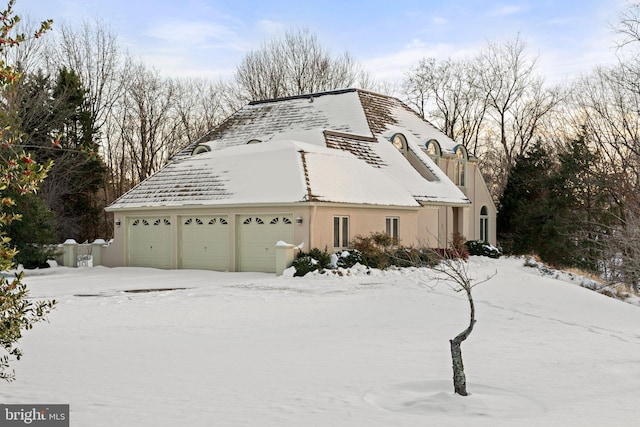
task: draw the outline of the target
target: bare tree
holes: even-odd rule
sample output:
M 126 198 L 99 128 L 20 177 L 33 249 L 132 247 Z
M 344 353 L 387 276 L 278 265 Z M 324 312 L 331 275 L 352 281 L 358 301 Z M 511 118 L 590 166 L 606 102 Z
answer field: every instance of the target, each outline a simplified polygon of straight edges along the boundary
M 476 57 L 438 61 L 431 59 L 422 59 L 416 67 L 407 73 L 403 86 L 405 99 L 424 117 L 428 116 L 445 134 L 466 147 L 469 152 L 481 160 L 486 181 L 495 199 L 499 198 L 505 184 L 504 180 L 516 156 L 525 152 L 533 143 L 544 135 L 546 120 L 555 110 L 562 98 L 562 93 L 558 87 L 547 88 L 542 78 L 535 74 L 536 59 L 528 57 L 525 44 L 518 35 L 515 39 L 501 43 L 489 43 Z
M 602 159 L 600 169 L 609 176 L 610 187 L 611 210 L 617 214 L 617 220 L 598 237 L 598 242 L 604 245 L 604 254 L 601 264 L 607 279 L 621 282 L 637 291 L 640 284 L 640 265 L 637 260 L 640 255 L 640 243 L 638 238 L 640 211 L 640 197 L 637 190 L 640 185 L 640 61 L 637 54 L 640 46 L 640 3 L 631 3 L 621 15 L 615 30 L 619 36 L 618 51 L 619 63 L 613 66 L 601 66 L 576 81 L 571 88 L 570 108 L 566 117 L 571 127 L 582 129 L 589 135 L 594 150 L 598 150 Z
M 572 92 L 573 114 L 572 118 L 574 125 L 584 126 L 598 144 L 598 149 L 603 152 L 611 168 L 627 175 L 627 180 L 638 173 L 637 166 L 640 159 L 640 91 L 634 90 L 626 84 L 626 68 L 621 66 L 596 68 L 592 73 L 577 81 L 574 86 Z M 633 182 L 638 182 L 636 177 Z
M 501 43 L 490 43 L 478 57 L 475 63 L 475 71 L 479 77 L 480 90 L 487 95 L 488 108 L 487 113 L 498 132 L 498 144 L 502 147 L 505 172 L 509 170 L 516 156 L 525 153 L 536 138 L 540 120 L 554 108 L 560 100 L 558 90 L 546 89 L 542 78 L 535 74 L 536 59 L 527 57 L 525 44 L 518 35 L 514 40 Z
M 19 44 L 12 46 L 12 49 L 6 49 L 0 52 L 3 61 L 8 64 L 12 64 L 19 69 L 20 73 L 27 73 L 36 72 L 38 68 L 43 67 L 43 53 L 45 44 L 49 37 L 45 38 L 41 38 L 29 37 Z M 42 23 L 34 21 L 30 16 L 24 16 L 16 23 L 15 30 L 17 33 L 28 34 L 34 34 L 40 27 Z
M 449 59 L 438 63 L 434 58 L 420 60 L 418 66 L 408 72 L 403 83 L 404 96 L 423 118 L 430 118 L 448 136 L 465 146 L 469 152 L 475 155 L 478 150 L 482 128 L 487 109 L 487 96 L 480 88 L 478 77 L 472 61 Z
M 90 105 L 89 110 L 96 118 L 96 128 L 101 130 L 107 120 L 111 109 L 119 100 L 123 93 L 125 84 L 129 78 L 129 68 L 126 64 L 130 63 L 130 58 L 121 50 L 117 36 L 105 23 L 96 20 L 93 24 L 85 20 L 78 28 L 67 24 L 61 24 L 58 29 L 57 37 L 51 39 L 51 43 L 46 52 L 46 60 L 49 65 L 49 70 L 54 71 L 63 66 L 73 70 L 79 75 L 83 86 L 87 90 Z
M 142 181 L 163 166 L 174 153 L 187 142 L 186 135 L 178 133 L 181 121 L 171 114 L 176 98 L 177 91 L 175 82 L 161 76 L 158 71 L 147 69 L 142 63 L 133 67 L 133 77 L 129 83 L 123 101 L 123 113 L 120 132 L 132 162 L 134 178 L 137 182 Z
M 221 81 L 217 82 L 201 79 L 180 79 L 175 81 L 176 93 L 173 108 L 175 114 L 179 120 L 187 142 L 194 141 L 212 129 L 240 107 L 234 100 L 230 101 L 233 94 L 229 92 L 229 85 Z
M 148 69 L 142 62 L 132 66 L 132 77 L 127 83 L 124 94 L 112 108 L 103 133 L 103 154 L 111 175 L 107 185 L 108 199 L 113 200 L 166 164 L 174 154 L 205 134 L 226 118 L 239 107 L 232 85 L 222 82 L 213 82 L 201 79 L 180 79 L 164 77 L 156 70 Z
M 618 44 L 619 47 L 623 47 L 640 42 L 640 3 L 630 3 L 627 10 L 623 11 L 620 15 L 618 24 L 615 30 L 620 37 Z
M 613 283 L 622 283 L 628 288 L 638 292 L 640 291 L 640 242 L 638 238 L 640 234 L 640 206 L 628 206 L 624 213 L 625 217 L 621 218 L 618 225 L 610 228 L 608 233 L 603 236 L 604 255 L 601 261 L 604 277 Z
M 475 311 L 475 306 L 472 293 L 472 289 L 479 284 L 486 282 L 496 275 L 494 274 L 481 281 L 477 282 L 471 277 L 467 260 L 461 256 L 461 253 L 454 250 L 453 253 L 442 255 L 436 254 L 441 262 L 433 268 L 435 275 L 434 279 L 447 283 L 455 292 L 464 293 L 469 305 L 469 323 L 467 327 L 450 341 L 450 348 L 452 360 L 453 378 L 454 392 L 462 396 L 467 396 L 466 378 L 462 356 L 461 344 L 469 337 L 472 332 L 476 322 Z
M 336 56 L 320 44 L 316 36 L 307 29 L 288 31 L 283 37 L 263 43 L 260 49 L 248 53 L 236 70 L 235 79 L 247 100 L 260 100 L 290 96 L 348 87 L 358 82 L 370 82 L 367 75 L 361 71 L 349 52 Z

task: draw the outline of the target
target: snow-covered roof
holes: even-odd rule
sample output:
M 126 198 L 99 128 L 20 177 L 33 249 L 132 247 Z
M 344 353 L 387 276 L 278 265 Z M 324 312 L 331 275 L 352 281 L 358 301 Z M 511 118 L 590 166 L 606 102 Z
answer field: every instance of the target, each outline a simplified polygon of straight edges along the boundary
M 397 99 L 356 89 L 336 91 L 251 103 L 230 117 L 222 124 L 174 157 L 172 162 L 117 200 L 108 210 L 146 207 L 276 203 L 290 203 L 310 201 L 397 206 L 418 206 L 422 203 L 466 204 L 470 202 L 461 191 L 421 149 L 428 140 L 437 139 L 443 152 L 452 152 L 457 144 L 420 117 Z M 405 156 L 389 141 L 395 133 L 402 133 L 406 138 L 408 152 Z M 197 155 L 191 154 L 197 144 L 211 150 Z M 247 144 L 257 139 L 260 144 Z

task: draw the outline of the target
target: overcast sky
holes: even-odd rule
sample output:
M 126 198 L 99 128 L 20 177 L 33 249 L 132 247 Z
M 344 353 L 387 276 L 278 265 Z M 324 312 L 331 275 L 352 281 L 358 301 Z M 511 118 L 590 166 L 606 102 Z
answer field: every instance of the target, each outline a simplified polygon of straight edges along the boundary
M 597 64 L 613 62 L 615 56 L 612 26 L 625 6 L 626 0 L 420 0 L 416 1 L 286 0 L 51 0 L 17 0 L 15 11 L 34 20 L 54 19 L 54 23 L 80 24 L 83 20 L 101 20 L 109 25 L 129 52 L 168 75 L 230 78 L 236 66 L 247 52 L 258 48 L 260 44 L 290 29 L 306 27 L 318 36 L 321 44 L 337 54 L 347 50 L 374 76 L 385 79 L 399 78 L 422 57 L 448 58 L 475 54 L 488 41 L 511 40 L 519 33 L 526 42 L 530 53 L 538 55 L 539 71 L 551 82 L 558 82 L 590 69 Z

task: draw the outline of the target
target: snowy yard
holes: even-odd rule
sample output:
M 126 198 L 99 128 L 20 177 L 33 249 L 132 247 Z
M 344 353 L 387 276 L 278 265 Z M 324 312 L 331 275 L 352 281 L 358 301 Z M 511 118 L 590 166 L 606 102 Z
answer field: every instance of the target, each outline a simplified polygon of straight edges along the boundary
M 386 426 L 636 426 L 640 396 L 640 308 L 540 274 L 515 259 L 471 258 L 471 274 L 480 279 L 497 270 L 497 276 L 474 289 L 478 322 L 469 339 L 462 346 L 470 396 L 465 398 L 452 394 L 449 340 L 467 326 L 468 302 L 443 284 L 427 284 L 425 271 L 400 270 L 343 276 L 280 277 L 257 273 L 223 273 L 190 270 L 170 271 L 136 268 L 51 269 L 34 272 L 24 279 L 36 298 L 56 298 L 59 302 L 48 323 L 38 325 L 23 338 L 24 359 L 14 363 L 18 380 L 0 388 L 2 403 L 70 403 L 72 426 Z M 126 292 L 140 289 L 157 289 L 152 292 Z

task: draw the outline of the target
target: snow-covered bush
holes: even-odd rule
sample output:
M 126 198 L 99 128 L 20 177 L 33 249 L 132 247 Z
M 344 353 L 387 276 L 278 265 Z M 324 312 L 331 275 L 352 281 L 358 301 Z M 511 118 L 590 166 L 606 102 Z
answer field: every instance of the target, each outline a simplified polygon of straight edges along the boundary
M 324 251 L 313 247 L 308 253 L 299 253 L 297 259 L 292 264 L 296 271 L 294 276 L 303 276 L 309 272 L 318 270 L 322 271 L 327 268 L 330 268 L 331 264 L 331 256 L 326 249 Z
M 294 276 L 298 277 L 303 276 L 310 272 L 315 271 L 320 269 L 320 266 L 317 260 L 308 255 L 302 255 L 293 261 L 292 265 L 295 269 Z
M 336 267 L 341 268 L 350 268 L 357 264 L 364 264 L 361 252 L 356 249 L 349 249 L 336 254 L 337 258 L 336 263 Z
M 465 243 L 465 246 L 469 252 L 470 255 L 481 256 L 485 256 L 491 258 L 498 258 L 503 254 L 499 249 L 487 242 L 482 240 L 470 240 Z

